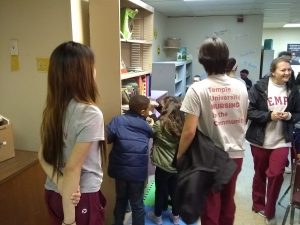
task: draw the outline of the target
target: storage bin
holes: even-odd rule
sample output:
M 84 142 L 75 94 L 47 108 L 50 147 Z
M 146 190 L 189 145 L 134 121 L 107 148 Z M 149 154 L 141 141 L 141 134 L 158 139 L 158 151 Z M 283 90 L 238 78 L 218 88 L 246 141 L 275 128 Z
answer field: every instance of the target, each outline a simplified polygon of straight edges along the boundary
M 273 46 L 273 39 L 265 39 L 264 42 L 264 50 L 272 50 Z
M 165 46 L 168 47 L 179 48 L 181 44 L 180 41 L 180 39 L 178 38 L 168 38 L 165 43 Z

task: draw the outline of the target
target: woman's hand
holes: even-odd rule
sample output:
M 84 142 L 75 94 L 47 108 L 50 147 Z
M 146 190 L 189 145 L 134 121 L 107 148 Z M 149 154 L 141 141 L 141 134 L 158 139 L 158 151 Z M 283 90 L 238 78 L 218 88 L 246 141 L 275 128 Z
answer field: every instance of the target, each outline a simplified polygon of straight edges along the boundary
M 77 191 L 72 194 L 70 198 L 72 202 L 73 205 L 76 206 L 77 206 L 78 202 L 79 203 L 81 196 L 80 187 L 79 185 Z M 60 179 L 58 182 L 58 185 L 57 185 L 59 193 L 61 194 L 62 192 L 62 180 L 64 179 Z
M 63 225 L 76 225 L 76 221 L 75 220 L 72 224 L 72 222 L 68 223 L 63 221 L 62 224 Z
M 291 114 L 288 112 L 279 112 L 273 111 L 271 114 L 271 120 L 275 121 L 284 120 L 289 120 L 291 118 Z
M 274 111 L 271 113 L 271 120 L 273 121 L 277 121 L 282 120 L 282 112 L 278 112 Z
M 291 116 L 292 115 L 288 112 L 282 112 L 281 115 L 281 119 L 284 120 L 290 120 Z
M 78 206 L 77 205 L 79 202 L 81 197 L 80 186 L 79 186 L 77 190 L 77 192 L 73 193 L 71 197 L 71 200 L 74 205 L 74 206 Z

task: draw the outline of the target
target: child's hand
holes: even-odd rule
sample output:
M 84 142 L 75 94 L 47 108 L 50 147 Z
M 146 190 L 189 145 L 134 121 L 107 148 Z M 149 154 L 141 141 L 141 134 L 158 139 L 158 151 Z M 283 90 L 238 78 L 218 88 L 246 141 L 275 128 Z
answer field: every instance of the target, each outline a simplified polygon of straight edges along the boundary
M 77 192 L 73 193 L 71 197 L 71 200 L 74 206 L 77 206 L 78 202 L 79 203 L 81 195 L 80 189 L 80 185 L 77 190 Z
M 149 125 L 152 126 L 154 125 L 154 121 L 151 117 L 147 117 L 146 120 Z
M 150 104 L 150 111 L 153 112 L 155 108 L 156 107 L 160 105 L 155 101 L 152 101 L 151 99 Z

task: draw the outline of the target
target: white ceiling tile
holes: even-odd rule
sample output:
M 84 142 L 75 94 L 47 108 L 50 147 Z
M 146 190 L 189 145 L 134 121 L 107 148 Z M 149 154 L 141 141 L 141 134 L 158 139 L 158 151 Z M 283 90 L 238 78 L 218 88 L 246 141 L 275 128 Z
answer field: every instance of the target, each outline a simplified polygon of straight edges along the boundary
M 300 21 L 300 0 L 205 0 L 189 2 L 185 2 L 182 0 L 142 0 L 146 3 L 153 6 L 156 10 L 163 14 L 167 16 L 199 16 L 216 15 L 243 15 L 260 14 L 264 14 L 264 27 L 282 27 L 282 25 L 286 23 L 295 21 L 296 22 Z

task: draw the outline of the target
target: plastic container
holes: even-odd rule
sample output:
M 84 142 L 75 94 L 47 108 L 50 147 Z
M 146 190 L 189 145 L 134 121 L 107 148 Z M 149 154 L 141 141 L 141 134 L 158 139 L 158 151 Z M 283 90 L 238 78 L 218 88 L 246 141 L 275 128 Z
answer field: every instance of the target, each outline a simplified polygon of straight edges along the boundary
M 265 39 L 264 42 L 264 50 L 272 50 L 273 46 L 273 39 Z
M 179 48 L 181 44 L 180 41 L 182 39 L 176 38 L 168 38 L 165 43 L 165 45 L 166 47 Z

